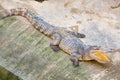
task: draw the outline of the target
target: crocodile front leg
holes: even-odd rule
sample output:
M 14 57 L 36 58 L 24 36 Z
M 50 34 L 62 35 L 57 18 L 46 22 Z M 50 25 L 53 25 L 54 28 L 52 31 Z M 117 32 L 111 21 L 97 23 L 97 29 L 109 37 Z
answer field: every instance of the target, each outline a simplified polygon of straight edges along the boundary
M 71 52 L 70 59 L 75 67 L 79 66 L 79 58 L 82 56 L 80 54 L 76 53 L 72 53 Z
M 53 39 L 50 43 L 50 48 L 51 46 L 52 50 L 56 52 L 60 50 L 59 46 L 58 46 L 60 42 L 61 38 L 61 36 L 59 34 L 55 33 L 55 35 L 54 33 L 52 37 Z

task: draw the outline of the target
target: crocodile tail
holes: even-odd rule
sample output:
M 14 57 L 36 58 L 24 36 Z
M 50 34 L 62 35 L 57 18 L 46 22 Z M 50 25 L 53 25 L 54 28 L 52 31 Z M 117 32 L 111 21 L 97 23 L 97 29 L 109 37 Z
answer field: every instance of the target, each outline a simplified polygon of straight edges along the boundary
M 35 22 L 33 20 L 36 16 L 36 15 L 27 9 L 25 8 L 15 8 L 17 9 L 4 10 L 1 12 L 0 13 L 0 20 L 11 16 L 20 16 L 25 17 L 29 22 L 30 20 L 30 24 L 31 23 Z
M 25 18 L 36 28 L 36 26 L 34 26 L 36 22 L 37 21 L 35 17 L 38 17 L 36 15 L 27 9 L 25 8 L 15 8 L 17 9 L 4 10 L 1 12 L 0 13 L 0 20 L 8 17 L 15 16 L 21 16 Z
M 2 10 L 4 11 L 0 12 L 0 19 L 3 19 L 7 17 L 14 16 L 21 16 L 25 17 L 27 14 L 27 9 L 23 8 L 19 8 L 15 9 L 11 9 L 7 11 L 8 10 Z
M 11 9 L 7 11 L 8 10 L 1 12 L 0 13 L 0 20 L 6 18 L 6 17 L 15 16 L 21 16 L 25 18 L 32 24 L 34 28 L 43 33 L 46 35 L 48 35 L 52 34 L 53 30 L 55 27 L 49 24 L 42 19 L 37 16 L 33 13 L 31 13 L 33 12 L 25 8 L 18 8 L 16 9 Z

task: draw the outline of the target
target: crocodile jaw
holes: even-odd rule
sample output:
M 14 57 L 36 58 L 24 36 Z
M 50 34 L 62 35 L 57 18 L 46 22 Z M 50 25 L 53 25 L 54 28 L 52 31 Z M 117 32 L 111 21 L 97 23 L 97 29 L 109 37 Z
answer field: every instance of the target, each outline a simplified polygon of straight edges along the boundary
M 91 50 L 89 54 L 90 54 L 90 57 L 97 61 L 97 62 L 105 64 L 106 63 L 110 63 L 112 61 L 108 58 L 109 57 L 104 54 L 106 53 L 104 53 L 100 50 Z

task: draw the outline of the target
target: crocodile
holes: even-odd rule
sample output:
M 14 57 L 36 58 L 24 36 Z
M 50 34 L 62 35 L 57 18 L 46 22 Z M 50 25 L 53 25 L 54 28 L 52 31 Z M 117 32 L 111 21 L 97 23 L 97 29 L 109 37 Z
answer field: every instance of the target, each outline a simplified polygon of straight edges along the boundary
M 6 17 L 15 16 L 21 16 L 25 18 L 31 23 L 34 28 L 42 33 L 51 39 L 50 45 L 51 49 L 54 49 L 52 50 L 56 52 L 60 50 L 61 50 L 65 52 L 70 55 L 70 59 L 75 67 L 79 66 L 79 61 L 84 61 L 95 60 L 99 62 L 100 63 L 106 63 L 110 62 L 110 60 L 102 51 L 98 46 L 85 45 L 79 38 L 84 38 L 85 36 L 85 35 L 80 33 L 67 30 L 63 30 L 50 24 L 46 22 L 41 18 L 36 15 L 36 14 L 29 10 L 25 8 L 16 8 L 18 9 L 13 9 L 2 11 L 0 14 L 0 20 L 6 18 Z

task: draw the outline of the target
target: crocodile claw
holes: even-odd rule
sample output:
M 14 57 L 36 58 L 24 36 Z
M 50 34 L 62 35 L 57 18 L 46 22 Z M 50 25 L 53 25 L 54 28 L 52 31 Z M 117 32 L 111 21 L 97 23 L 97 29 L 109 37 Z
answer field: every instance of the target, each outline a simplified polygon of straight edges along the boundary
M 70 59 L 72 62 L 74 67 L 78 67 L 79 66 L 79 62 L 77 58 L 75 57 L 71 57 Z
M 50 46 L 54 52 L 58 52 L 60 50 L 59 46 L 54 45 L 50 45 Z
M 78 67 L 79 66 L 79 62 L 77 61 L 73 61 L 73 65 L 74 67 Z

